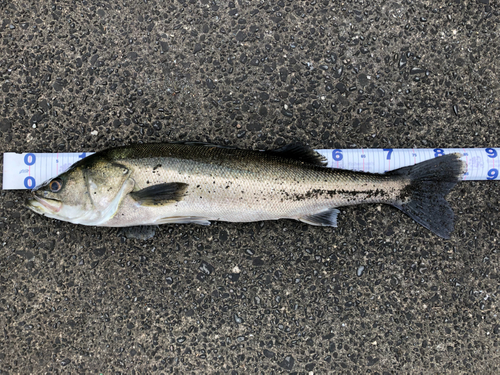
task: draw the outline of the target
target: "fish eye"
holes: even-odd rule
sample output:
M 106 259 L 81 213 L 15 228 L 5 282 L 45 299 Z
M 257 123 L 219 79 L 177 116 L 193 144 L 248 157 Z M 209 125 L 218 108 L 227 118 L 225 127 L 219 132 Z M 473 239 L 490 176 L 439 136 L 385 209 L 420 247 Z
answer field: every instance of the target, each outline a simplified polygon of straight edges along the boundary
M 56 193 L 60 191 L 62 187 L 62 180 L 58 178 L 56 178 L 49 183 L 49 187 L 51 191 L 52 192 Z

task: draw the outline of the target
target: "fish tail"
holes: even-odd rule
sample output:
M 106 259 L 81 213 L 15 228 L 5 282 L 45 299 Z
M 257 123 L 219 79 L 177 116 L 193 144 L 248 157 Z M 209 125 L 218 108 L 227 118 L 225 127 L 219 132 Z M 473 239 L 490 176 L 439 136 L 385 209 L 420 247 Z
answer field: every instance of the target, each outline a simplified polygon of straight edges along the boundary
M 449 239 L 454 226 L 454 214 L 445 197 L 461 178 L 465 170 L 466 164 L 460 159 L 462 155 L 457 153 L 442 156 L 416 164 L 416 165 L 398 169 L 387 173 L 388 175 L 401 176 L 409 179 L 410 183 L 402 191 L 400 197 L 400 203 L 392 203 L 392 205 L 399 209 L 423 226 L 442 238 Z

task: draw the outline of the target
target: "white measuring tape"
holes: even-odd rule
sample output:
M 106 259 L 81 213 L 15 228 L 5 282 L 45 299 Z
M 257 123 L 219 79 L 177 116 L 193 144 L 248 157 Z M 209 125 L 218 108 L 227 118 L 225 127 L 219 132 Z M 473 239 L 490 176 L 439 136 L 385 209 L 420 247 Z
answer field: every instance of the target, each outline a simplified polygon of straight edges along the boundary
M 499 180 L 500 160 L 500 148 L 435 148 L 433 149 L 322 149 L 316 151 L 326 157 L 328 167 L 375 173 L 382 173 L 444 155 L 457 152 L 463 155 L 462 160 L 466 161 L 467 169 L 462 180 Z M 4 153 L 3 178 L 3 190 L 22 189 L 32 189 L 47 180 L 56 176 L 65 171 L 75 162 L 93 153 Z

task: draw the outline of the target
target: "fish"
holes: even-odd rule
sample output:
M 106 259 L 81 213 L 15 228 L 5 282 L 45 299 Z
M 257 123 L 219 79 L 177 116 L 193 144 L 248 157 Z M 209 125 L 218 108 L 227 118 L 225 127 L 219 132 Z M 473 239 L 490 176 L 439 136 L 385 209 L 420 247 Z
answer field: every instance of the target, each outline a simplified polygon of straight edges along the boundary
M 88 226 L 125 227 L 179 223 L 190 223 L 209 225 L 212 221 L 245 222 L 285 219 L 294 219 L 311 225 L 336 227 L 340 207 L 362 204 L 386 204 L 395 207 L 438 236 L 449 239 L 454 227 L 454 214 L 445 197 L 461 178 L 466 166 L 459 153 L 449 154 L 381 174 L 359 172 L 325 167 L 325 158 L 307 146 L 293 144 L 269 151 L 250 150 L 197 142 L 136 144 L 102 150 L 75 163 L 65 172 L 33 189 L 25 204 L 32 211 L 50 218 Z

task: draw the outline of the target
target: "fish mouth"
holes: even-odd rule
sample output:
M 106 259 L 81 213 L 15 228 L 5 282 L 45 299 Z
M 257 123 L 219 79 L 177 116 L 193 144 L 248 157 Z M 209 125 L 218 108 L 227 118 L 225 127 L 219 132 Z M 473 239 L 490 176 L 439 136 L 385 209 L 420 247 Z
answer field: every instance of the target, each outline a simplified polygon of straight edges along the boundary
M 27 199 L 25 203 L 26 207 L 32 210 L 37 213 L 43 214 L 48 212 L 53 213 L 57 213 L 61 210 L 62 206 L 62 202 L 52 199 L 39 197 L 36 193 L 33 193 L 31 197 L 35 199 Z

